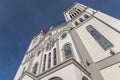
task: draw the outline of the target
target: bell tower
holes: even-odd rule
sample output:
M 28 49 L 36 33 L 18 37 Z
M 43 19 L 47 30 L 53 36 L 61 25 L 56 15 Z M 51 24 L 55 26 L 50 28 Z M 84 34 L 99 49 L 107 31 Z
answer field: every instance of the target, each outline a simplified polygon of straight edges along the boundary
M 79 3 L 77 3 L 75 2 L 73 6 L 71 7 L 73 8 L 70 8 L 64 12 L 64 16 L 66 21 L 67 22 L 73 19 L 82 13 L 82 12 L 88 7 Z

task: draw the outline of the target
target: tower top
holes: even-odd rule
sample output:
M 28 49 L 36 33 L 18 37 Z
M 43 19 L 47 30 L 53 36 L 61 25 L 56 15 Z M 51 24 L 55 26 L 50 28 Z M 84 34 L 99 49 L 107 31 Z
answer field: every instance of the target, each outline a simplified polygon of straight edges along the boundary
M 71 20 L 80 14 L 83 10 L 87 8 L 88 7 L 84 5 L 79 3 L 75 2 L 72 7 L 71 7 L 67 10 L 64 12 L 64 16 L 66 21 L 67 22 Z

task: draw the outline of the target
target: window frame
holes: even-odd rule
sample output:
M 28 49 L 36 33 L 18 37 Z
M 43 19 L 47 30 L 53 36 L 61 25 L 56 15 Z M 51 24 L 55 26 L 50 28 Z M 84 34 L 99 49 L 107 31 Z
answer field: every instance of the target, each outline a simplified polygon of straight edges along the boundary
M 58 79 L 59 80 L 64 80 L 62 78 L 55 76 L 57 77 L 53 77 L 48 80 L 54 80 Z
M 44 72 L 46 68 L 46 62 L 47 56 L 48 55 L 44 54 L 43 63 L 42 68 L 42 72 Z
M 84 17 L 85 19 L 89 19 L 87 18 L 91 17 L 87 14 L 85 14 Z
M 79 24 L 76 20 L 74 23 L 75 26 L 78 26 Z
M 38 67 L 39 63 L 37 62 L 36 62 L 33 67 L 32 69 L 32 73 L 35 74 L 37 74 Z
M 107 38 L 102 35 L 99 31 L 94 28 L 94 26 L 90 25 L 89 24 L 86 28 L 86 29 L 89 33 L 100 46 L 101 47 L 103 47 L 101 48 L 105 50 L 105 51 L 113 47 L 114 46 L 110 41 L 109 42 Z M 89 26 L 93 28 L 102 38 L 103 39 L 106 41 L 108 42 L 106 43 L 110 43 L 108 44 L 112 46 L 106 48 L 103 46 L 104 45 L 100 43 L 97 39 L 96 37 L 95 39 L 95 35 L 94 37 L 88 29 Z
M 57 52 L 55 47 L 53 50 L 53 64 L 54 66 L 57 65 L 57 55 L 56 54 Z
M 61 40 L 66 38 L 68 33 L 67 32 L 63 32 L 60 37 L 61 39 Z M 64 37 L 62 36 L 65 35 Z
M 84 19 L 83 18 L 79 18 L 80 23 L 84 22 Z
M 65 44 L 64 44 L 62 49 L 63 55 L 63 59 L 66 60 L 71 59 L 69 58 L 74 58 L 75 56 L 74 57 L 74 52 L 72 46 L 72 44 L 68 42 Z M 71 51 L 72 55 L 72 57 L 66 58 L 64 47 L 65 45 L 69 44 L 70 46 Z
M 51 68 L 51 51 L 48 55 L 48 69 Z
M 84 77 L 83 75 L 82 80 L 90 80 L 85 76 Z

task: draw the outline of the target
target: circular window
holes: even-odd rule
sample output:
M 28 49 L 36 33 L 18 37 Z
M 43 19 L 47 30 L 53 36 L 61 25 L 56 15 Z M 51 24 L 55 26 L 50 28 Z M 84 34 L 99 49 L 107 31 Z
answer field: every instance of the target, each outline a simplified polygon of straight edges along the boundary
M 84 76 L 83 75 L 82 80 L 88 80 L 88 78 Z
M 62 34 L 61 39 L 64 39 L 67 35 L 66 31 L 65 33 Z

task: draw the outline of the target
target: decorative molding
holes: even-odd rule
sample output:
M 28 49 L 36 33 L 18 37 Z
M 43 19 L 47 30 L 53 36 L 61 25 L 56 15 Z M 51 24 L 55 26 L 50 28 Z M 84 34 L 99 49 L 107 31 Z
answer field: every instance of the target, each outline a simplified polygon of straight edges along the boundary
M 17 80 L 20 80 L 26 75 L 30 77 L 35 80 L 38 80 L 44 78 L 44 77 L 49 75 L 67 66 L 71 64 L 73 64 L 83 72 L 89 77 L 91 78 L 91 74 L 82 66 L 80 66 L 82 65 L 78 63 L 74 58 L 71 58 L 67 60 L 49 69 L 44 72 L 40 73 L 42 74 L 37 75 L 37 76 L 29 72 L 25 71 L 25 73 Z

